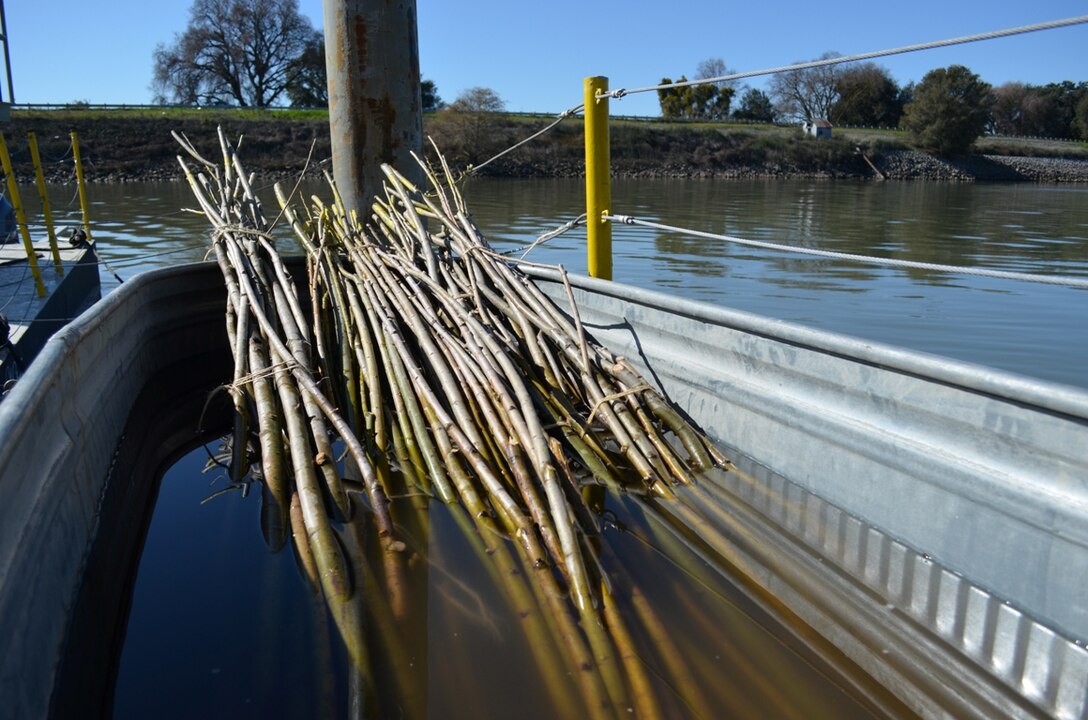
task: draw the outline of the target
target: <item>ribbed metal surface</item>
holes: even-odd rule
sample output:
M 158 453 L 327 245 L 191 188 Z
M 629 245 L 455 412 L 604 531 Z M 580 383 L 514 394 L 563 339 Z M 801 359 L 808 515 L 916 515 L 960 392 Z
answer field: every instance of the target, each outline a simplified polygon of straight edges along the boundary
M 765 545 L 780 543 L 780 556 L 756 546 L 748 549 L 757 579 L 857 661 L 882 677 L 920 713 L 1088 718 L 1088 592 L 1088 393 L 955 362 L 591 279 L 574 279 L 581 318 L 598 340 L 644 366 L 670 397 L 710 433 L 751 464 L 750 476 L 724 474 L 738 519 L 750 511 L 780 530 L 780 536 L 764 535 Z M 566 292 L 547 271 L 536 272 L 543 287 L 563 306 Z M 816 561 L 806 564 L 794 559 L 809 553 Z M 753 519 L 747 532 L 760 531 Z
M 607 283 L 573 278 L 584 323 L 599 339 L 643 366 L 668 395 L 732 451 L 743 469 L 707 485 L 735 528 L 730 558 L 765 590 L 923 716 L 1088 718 L 1088 592 L 1088 393 L 998 373 Z M 135 397 L 148 379 L 183 364 L 208 344 L 212 327 L 221 328 L 222 284 L 214 264 L 161 271 L 128 283 L 48 343 L 35 365 L 0 408 L 0 623 L 0 717 L 45 717 L 115 449 Z M 565 305 L 564 288 L 540 275 L 542 286 Z
M 856 582 L 874 593 L 889 610 L 899 611 L 948 644 L 1047 715 L 1067 719 L 1088 717 L 1088 650 L 1016 609 L 1009 601 L 996 596 L 876 528 L 764 468 L 750 467 L 750 473 L 724 473 L 716 477 L 738 502 L 745 503 Z

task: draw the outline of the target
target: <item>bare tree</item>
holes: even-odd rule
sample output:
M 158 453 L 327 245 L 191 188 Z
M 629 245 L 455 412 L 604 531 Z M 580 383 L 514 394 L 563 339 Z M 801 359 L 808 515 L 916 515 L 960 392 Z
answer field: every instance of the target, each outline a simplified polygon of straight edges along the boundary
M 298 79 L 298 61 L 314 43 L 315 30 L 307 19 L 300 14 L 298 0 L 195 0 L 190 12 L 189 26 L 170 45 L 160 44 L 154 52 L 154 78 L 152 86 L 159 101 L 170 101 L 186 104 L 235 104 L 243 106 L 266 107 L 277 103 Z
M 717 91 L 707 98 L 703 104 L 703 114 L 706 118 L 721 120 L 727 118 L 729 114 L 731 102 L 737 91 L 737 81 L 720 81 L 713 84 Z M 735 70 L 727 67 L 725 61 L 721 58 L 709 58 L 700 62 L 697 66 L 695 78 L 702 80 L 734 74 Z
M 479 86 L 467 89 L 461 92 L 453 103 L 448 106 L 450 111 L 462 113 L 473 113 L 502 112 L 505 108 L 505 103 L 493 89 Z
M 769 85 L 770 95 L 774 99 L 779 116 L 806 120 L 827 119 L 839 97 L 838 82 L 840 70 L 838 65 L 827 65 L 811 68 L 787 71 L 773 76 Z M 819 60 L 829 59 L 839 57 L 840 53 L 828 52 L 820 56 Z
M 735 70 L 728 68 L 725 62 L 722 58 L 708 58 L 698 63 L 694 77 L 698 80 L 702 80 L 734 74 Z M 723 81 L 713 84 L 718 87 L 735 87 L 736 81 Z
M 1023 133 L 1025 111 L 1028 107 L 1031 92 L 1029 87 L 1021 82 L 1007 82 L 993 89 L 993 104 L 991 108 L 990 129 L 993 133 L 1008 135 L 1018 135 Z
M 494 152 L 499 124 L 499 114 L 505 110 L 505 103 L 495 90 L 485 87 L 473 87 L 461 92 L 455 100 L 444 108 L 439 114 L 438 125 L 443 128 L 447 139 L 460 150 L 460 154 L 467 162 L 476 163 Z

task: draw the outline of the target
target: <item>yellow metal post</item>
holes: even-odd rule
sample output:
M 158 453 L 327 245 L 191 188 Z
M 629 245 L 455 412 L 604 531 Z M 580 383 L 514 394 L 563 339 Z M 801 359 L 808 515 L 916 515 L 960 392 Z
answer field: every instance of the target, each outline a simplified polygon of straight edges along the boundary
M 602 220 L 602 215 L 611 212 L 610 159 L 608 116 L 608 98 L 597 98 L 598 92 L 607 92 L 609 80 L 605 77 L 589 77 L 584 80 L 584 108 L 586 175 L 587 251 L 588 272 L 591 277 L 612 280 L 611 223 Z
M 77 131 L 71 131 L 70 133 L 72 144 L 78 191 L 81 206 L 83 227 L 87 244 L 92 244 L 92 238 L 89 220 L 89 214 L 79 146 Z
M 14 210 L 22 238 L 30 269 L 35 282 L 35 286 L 39 297 L 45 297 L 47 293 L 32 242 L 21 202 L 15 177 L 6 142 L 1 132 L 0 135 L 0 162 L 7 180 L 9 198 Z
M 55 269 L 58 275 L 63 275 L 62 264 L 49 201 L 35 133 L 29 130 L 27 134 L 29 148 L 35 171 L 38 191 Z

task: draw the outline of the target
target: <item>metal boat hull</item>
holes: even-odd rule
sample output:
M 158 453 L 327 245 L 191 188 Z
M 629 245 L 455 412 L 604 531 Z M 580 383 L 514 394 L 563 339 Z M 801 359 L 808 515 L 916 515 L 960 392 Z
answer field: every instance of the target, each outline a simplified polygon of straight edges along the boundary
M 741 471 L 720 478 L 736 540 L 731 559 L 760 587 L 922 715 L 1084 717 L 1088 711 L 1088 593 L 1082 592 L 1088 575 L 1088 393 L 997 372 L 588 278 L 571 278 L 582 321 L 599 340 L 642 367 L 650 379 L 736 458 Z M 146 436 L 144 419 L 204 402 L 206 388 L 227 377 L 222 280 L 215 265 L 201 264 L 150 272 L 125 284 L 52 339 L 0 409 L 0 675 L 1 716 L 46 717 L 65 707 L 56 690 L 72 647 L 108 645 L 117 634 L 106 622 L 97 639 L 72 618 L 88 606 L 85 578 L 92 573 L 123 586 L 140 541 L 139 529 L 119 532 L 114 519 L 146 511 L 156 491 L 134 486 L 114 463 L 125 442 L 148 445 L 145 463 L 163 462 L 195 428 Z M 563 307 L 567 292 L 555 274 L 537 270 L 535 281 Z M 124 588 L 96 590 L 121 599 Z

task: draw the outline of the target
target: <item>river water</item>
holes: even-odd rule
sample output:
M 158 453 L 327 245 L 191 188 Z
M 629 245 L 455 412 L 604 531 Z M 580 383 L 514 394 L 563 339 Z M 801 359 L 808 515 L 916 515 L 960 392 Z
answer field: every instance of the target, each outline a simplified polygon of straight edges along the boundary
M 201 475 L 207 452 L 198 448 L 166 471 L 140 562 L 113 696 L 112 717 L 299 717 L 348 715 L 354 696 L 343 650 L 324 615 L 324 608 L 301 581 L 291 552 L 269 553 L 259 532 L 259 493 L 230 492 L 201 504 L 225 484 L 217 472 Z M 761 249 L 622 225 L 614 238 L 614 279 L 662 292 L 1018 372 L 1051 381 L 1088 387 L 1088 291 L 1059 286 L 874 266 Z M 615 212 L 707 232 L 843 252 L 1088 279 L 1088 187 L 765 181 L 638 180 L 615 183 Z M 690 660 L 694 690 L 657 688 L 677 708 L 689 708 L 699 694 L 728 717 L 865 717 L 896 701 L 848 692 L 842 679 L 854 671 L 790 641 L 792 631 L 740 590 L 745 586 L 710 556 L 696 556 L 656 535 L 646 505 L 609 494 L 606 569 L 647 588 L 649 605 L 668 619 L 669 634 Z M 432 502 L 428 515 L 430 541 L 423 541 L 422 615 L 412 617 L 425 631 L 414 652 L 412 687 L 426 687 L 426 717 L 555 717 L 559 714 L 534 678 L 529 648 L 518 641 L 520 617 L 504 605 L 448 507 Z M 135 184 L 92 188 L 94 232 L 103 260 L 104 292 L 143 270 L 202 259 L 210 237 L 205 219 L 180 209 L 193 204 L 182 184 Z M 466 189 L 468 205 L 485 236 L 500 250 L 514 250 L 581 212 L 582 184 L 565 180 L 473 180 Z M 533 249 L 530 259 L 585 271 L 585 232 L 578 229 Z
M 1088 290 L 925 270 L 902 269 L 786 253 L 633 226 L 617 226 L 614 238 L 614 279 L 621 282 L 859 337 L 986 365 L 1050 381 L 1088 388 Z M 1088 186 L 917 183 L 792 180 L 639 180 L 616 180 L 613 190 L 614 211 L 659 223 L 780 244 L 926 262 L 1088 279 Z M 203 258 L 208 245 L 208 226 L 202 217 L 181 210 L 194 204 L 183 182 L 91 186 L 92 219 L 102 258 L 109 264 L 102 272 L 104 292 L 139 271 Z M 579 180 L 475 180 L 465 188 L 468 205 L 485 236 L 500 250 L 514 249 L 581 213 L 584 187 Z M 585 231 L 580 228 L 536 248 L 527 259 L 562 264 L 573 273 L 585 273 Z M 79 204 L 68 202 L 57 214 L 74 217 Z M 305 193 L 329 194 L 318 184 L 303 187 Z M 54 189 L 61 203 L 68 201 L 71 189 Z

